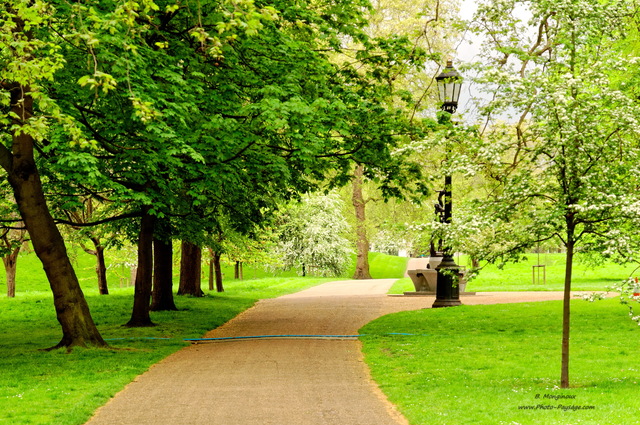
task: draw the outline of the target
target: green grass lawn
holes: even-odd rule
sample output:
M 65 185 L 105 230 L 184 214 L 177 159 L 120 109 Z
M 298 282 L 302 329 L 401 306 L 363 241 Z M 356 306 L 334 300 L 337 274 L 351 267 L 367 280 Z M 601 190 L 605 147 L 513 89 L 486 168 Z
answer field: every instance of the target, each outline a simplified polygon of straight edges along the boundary
M 128 383 L 155 363 L 188 344 L 183 338 L 196 338 L 226 322 L 259 300 L 298 291 L 336 278 L 297 278 L 295 271 L 283 272 L 275 278 L 273 272 L 246 265 L 244 271 L 245 280 L 232 279 L 233 266 L 225 267 L 225 293 L 208 293 L 204 298 L 176 297 L 178 312 L 151 312 L 151 318 L 158 326 L 151 328 L 126 328 L 122 326 L 130 317 L 132 305 L 133 287 L 129 286 L 130 270 L 125 266 L 111 267 L 108 272 L 110 296 L 98 296 L 95 272 L 95 258 L 83 252 L 72 252 L 73 261 L 96 324 L 112 349 L 74 349 L 71 353 L 61 350 L 47 352 L 40 349 L 53 346 L 61 339 L 60 327 L 56 320 L 52 297 L 42 268 L 34 254 L 23 255 L 18 259 L 17 294 L 13 299 L 0 296 L 0 320 L 5 324 L 0 339 L 0 424 L 38 424 L 75 425 L 84 423 L 94 411 Z M 371 270 L 375 277 L 384 278 L 401 277 L 404 272 L 407 259 L 373 253 L 371 257 Z M 0 293 L 6 293 L 5 279 L 1 279 Z M 348 278 L 354 273 L 351 269 L 344 278 Z M 112 265 L 117 260 L 110 257 Z
M 560 332 L 560 304 L 555 302 L 492 306 L 464 306 L 453 309 L 425 310 L 388 316 L 366 326 L 361 332 L 375 335 L 363 337 L 367 361 L 372 367 L 375 378 L 394 403 L 399 405 L 412 424 L 625 424 L 640 423 L 634 414 L 640 379 L 637 352 L 640 328 L 627 318 L 625 309 L 613 299 L 596 303 L 574 302 L 572 364 L 573 389 L 561 392 L 555 388 L 559 380 Z M 203 298 L 175 297 L 179 311 L 151 313 L 158 327 L 131 329 L 122 327 L 131 314 L 133 288 L 128 286 L 129 272 L 127 267 L 112 267 L 109 272 L 111 295 L 97 295 L 93 257 L 79 252 L 74 261 L 95 320 L 112 349 L 76 349 L 71 353 L 61 350 L 47 352 L 38 350 L 55 345 L 61 336 L 47 282 L 34 254 L 21 257 L 18 263 L 17 298 L 0 297 L 0 319 L 6 324 L 0 336 L 0 424 L 83 424 L 93 411 L 134 378 L 158 361 L 186 345 L 183 339 L 197 337 L 227 321 L 260 299 L 278 296 L 334 279 L 300 278 L 290 271 L 283 276 L 241 280 L 229 279 L 233 272 L 231 267 L 226 269 L 225 294 L 209 293 Z M 403 275 L 407 259 L 375 254 L 369 257 L 374 278 L 395 278 Z M 575 273 L 584 289 L 602 289 L 605 283 L 625 277 L 623 269 L 612 267 L 590 276 L 588 271 Z M 530 283 L 512 284 L 516 271 L 505 268 L 504 272 L 486 270 L 486 287 L 499 290 L 532 288 Z M 590 411 L 524 410 L 519 406 L 560 405 L 596 406 Z M 273 272 L 245 266 L 245 277 L 272 276 Z M 543 398 L 559 394 L 577 396 L 569 402 Z M 413 332 L 420 336 L 389 336 L 385 333 Z M 559 289 L 558 283 L 549 283 L 552 273 L 547 270 L 548 289 Z M 524 279 L 530 266 L 521 262 L 521 274 Z M 480 279 L 469 290 L 484 290 Z M 352 270 L 342 278 L 351 278 Z
M 409 258 L 403 257 L 391 256 L 378 253 L 370 253 L 369 256 L 370 272 L 373 279 L 379 279 L 400 278 L 404 276 Z M 353 271 L 351 271 L 349 276 L 353 276 Z M 355 265 L 351 268 L 354 269 Z
M 564 254 L 540 254 L 540 260 L 537 254 L 530 254 L 526 260 L 518 263 L 509 263 L 500 268 L 495 265 L 486 265 L 480 272 L 477 277 L 470 281 L 465 290 L 469 291 L 485 292 L 490 291 L 563 291 L 564 277 Z M 626 279 L 636 269 L 637 265 L 620 265 L 608 263 L 595 267 L 576 261 L 574 265 L 572 287 L 573 291 L 606 291 L 606 287 Z M 414 291 L 415 289 L 410 279 L 406 278 L 396 283 L 390 292 L 394 294 L 401 294 L 406 291 Z M 536 268 L 536 273 L 540 272 L 540 279 L 534 282 L 533 266 L 540 264 L 545 265 L 546 283 L 543 278 L 541 268 Z M 462 266 L 469 267 L 466 256 L 456 256 L 455 261 Z
M 61 335 L 53 307 L 51 295 L 46 292 L 33 292 L 20 295 L 14 299 L 0 298 L 0 319 L 5 325 L 0 339 L 0 424 L 83 424 L 95 410 L 135 377 L 163 358 L 186 345 L 183 339 L 200 337 L 207 331 L 224 323 L 259 300 L 300 290 L 332 279 L 304 278 L 267 278 L 263 279 L 227 282 L 227 292 L 220 294 L 211 293 L 202 298 L 176 297 L 178 312 L 152 312 L 152 319 L 158 326 L 151 328 L 126 328 L 122 326 L 131 314 L 133 288 L 113 289 L 109 296 L 87 295 L 93 317 L 104 338 L 108 341 L 113 349 L 74 349 L 71 353 L 61 350 L 47 352 L 38 350 L 57 344 Z
M 559 390 L 561 334 L 561 302 L 549 302 L 484 306 L 470 306 L 399 313 L 380 318 L 361 329 L 366 362 L 371 367 L 373 376 L 383 391 L 408 419 L 412 425 L 479 425 L 518 424 L 522 425 L 587 424 L 595 425 L 640 424 L 638 397 L 640 393 L 640 365 L 638 359 L 640 328 L 628 318 L 625 307 L 614 299 L 592 303 L 576 300 L 572 302 L 571 389 Z M 390 333 L 410 333 L 416 336 L 387 335 Z M 583 410 L 572 410 L 571 405 Z

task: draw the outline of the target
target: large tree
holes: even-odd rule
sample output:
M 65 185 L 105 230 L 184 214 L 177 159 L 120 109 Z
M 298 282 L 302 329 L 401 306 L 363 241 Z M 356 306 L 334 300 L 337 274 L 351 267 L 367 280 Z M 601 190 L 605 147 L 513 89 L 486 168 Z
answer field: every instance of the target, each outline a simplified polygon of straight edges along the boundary
M 409 71 L 418 52 L 409 47 L 405 39 L 369 39 L 363 32 L 362 3 L 318 4 L 309 9 L 283 2 L 249 16 L 245 32 L 224 27 L 225 43 L 214 43 L 207 37 L 194 39 L 195 30 L 207 33 L 220 26 L 221 3 L 201 2 L 197 14 L 183 6 L 139 14 L 154 24 L 123 41 L 115 37 L 94 45 L 83 42 L 67 48 L 68 63 L 92 63 L 93 76 L 80 66 L 69 71 L 65 87 L 56 90 L 96 144 L 100 173 L 127 190 L 111 189 L 136 208 L 147 208 L 152 215 L 171 215 L 182 223 L 175 225 L 192 239 L 217 228 L 217 222 L 231 216 L 233 226 L 242 232 L 264 219 L 280 200 L 317 187 L 328 176 L 332 177 L 330 184 L 345 184 L 353 159 L 368 165 L 369 175 L 381 178 L 383 189 L 394 194 L 402 184 L 395 182 L 402 173 L 401 160 L 391 156 L 389 147 L 395 145 L 398 134 L 413 131 L 400 108 L 386 105 L 396 91 L 386 83 L 391 77 Z M 94 32 L 108 24 L 109 10 L 80 10 L 91 15 Z M 342 39 L 348 36 L 358 39 L 362 46 L 354 52 L 343 48 Z M 87 89 L 72 96 L 77 79 Z M 330 59 L 340 52 L 345 53 L 339 64 Z M 137 55 L 131 54 L 130 43 L 135 43 Z M 269 17 L 269 10 L 278 12 L 277 18 Z M 331 13 L 340 10 L 340 21 Z
M 92 319 L 77 278 L 69 259 L 63 239 L 48 209 L 37 165 L 35 152 L 40 142 L 50 135 L 47 130 L 49 120 L 65 118 L 55 106 L 47 102 L 48 98 L 43 90 L 43 83 L 53 78 L 54 73 L 65 65 L 58 52 L 58 44 L 47 37 L 37 37 L 52 23 L 50 6 L 43 2 L 6 1 L 0 8 L 0 25 L 3 29 L 0 33 L 0 60 L 3 69 L 0 83 L 2 107 L 0 121 L 3 131 L 0 146 L 0 164 L 11 186 L 21 217 L 31 236 L 34 249 L 42 263 L 53 293 L 57 317 L 62 327 L 63 337 L 57 346 L 94 345 L 106 345 Z
M 346 184 L 353 161 L 367 165 L 368 175 L 378 177 L 385 194 L 398 193 L 404 170 L 401 159 L 390 154 L 400 135 L 415 132 L 402 108 L 412 100 L 398 95 L 388 81 L 413 68 L 423 56 L 402 38 L 373 39 L 364 34 L 366 1 L 317 2 L 312 5 L 286 1 L 269 3 L 201 1 L 194 4 L 171 1 L 98 2 L 89 6 L 80 2 L 34 2 L 15 0 L 3 3 L 2 63 L 3 139 L 0 148 L 0 164 L 6 171 L 23 218 L 50 279 L 64 335 L 61 345 L 103 344 L 89 314 L 46 200 L 38 166 L 57 184 L 64 184 L 73 198 L 87 194 L 114 203 L 130 217 L 139 216 L 139 266 L 131 325 L 149 325 L 149 301 L 151 294 L 152 240 L 156 221 L 170 215 L 176 228 L 192 234 L 216 229 L 216 219 L 231 217 L 235 228 L 242 232 L 261 221 L 284 199 L 318 188 L 329 177 L 330 185 Z M 345 49 L 344 38 L 358 40 L 359 49 Z
M 637 140 L 640 108 L 636 99 L 618 88 L 617 78 L 630 69 L 633 60 L 618 48 L 628 18 L 636 13 L 634 2 L 626 0 L 573 0 L 524 2 L 511 0 L 481 4 L 475 22 L 475 29 L 486 37 L 489 66 L 483 70 L 483 80 L 492 92 L 493 100 L 484 111 L 495 115 L 506 110 L 518 113 L 514 132 L 504 132 L 500 127 L 485 137 L 505 149 L 486 167 L 494 181 L 490 224 L 495 231 L 494 248 L 496 239 L 511 240 L 505 247 L 512 249 L 530 246 L 542 240 L 556 238 L 566 249 L 563 313 L 561 387 L 569 387 L 569 355 L 572 266 L 575 252 L 588 234 L 606 234 L 630 216 L 629 206 L 637 202 L 638 178 L 635 172 L 640 156 Z M 530 19 L 522 20 L 522 11 L 528 11 Z

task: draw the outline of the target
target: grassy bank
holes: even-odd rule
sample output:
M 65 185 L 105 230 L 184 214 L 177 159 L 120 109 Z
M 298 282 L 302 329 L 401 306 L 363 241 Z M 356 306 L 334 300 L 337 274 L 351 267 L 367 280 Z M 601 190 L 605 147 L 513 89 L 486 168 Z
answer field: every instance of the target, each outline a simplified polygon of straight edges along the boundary
M 572 303 L 573 319 L 571 365 L 572 389 L 559 390 L 561 326 L 561 302 L 552 302 L 483 306 L 471 306 L 400 313 L 381 318 L 365 326 L 360 332 L 369 335 L 362 338 L 366 360 L 377 383 L 413 425 L 479 425 L 518 424 L 522 425 L 613 424 L 640 424 L 637 413 L 640 378 L 637 351 L 640 341 L 640 328 L 627 317 L 625 308 L 615 299 L 593 303 L 577 300 Z M 410 333 L 416 336 L 396 336 L 388 333 Z

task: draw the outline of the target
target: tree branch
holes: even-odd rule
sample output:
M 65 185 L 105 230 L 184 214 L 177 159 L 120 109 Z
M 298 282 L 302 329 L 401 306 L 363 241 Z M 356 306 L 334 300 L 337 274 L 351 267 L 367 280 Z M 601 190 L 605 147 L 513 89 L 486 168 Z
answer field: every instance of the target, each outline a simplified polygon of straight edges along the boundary
M 56 224 L 65 224 L 74 227 L 89 227 L 107 223 L 129 218 L 134 218 L 142 216 L 142 212 L 138 211 L 108 218 L 100 220 L 94 222 L 80 223 L 62 219 L 54 219 Z

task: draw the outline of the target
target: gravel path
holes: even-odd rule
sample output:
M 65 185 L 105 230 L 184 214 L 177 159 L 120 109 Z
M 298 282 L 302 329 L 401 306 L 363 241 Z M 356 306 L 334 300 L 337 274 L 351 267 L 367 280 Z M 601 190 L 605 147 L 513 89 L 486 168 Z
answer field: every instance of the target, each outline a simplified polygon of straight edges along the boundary
M 372 380 L 362 358 L 360 342 L 355 338 L 332 339 L 322 338 L 261 338 L 199 343 L 187 347 L 155 365 L 129 385 L 96 413 L 87 424 L 94 425 L 132 424 L 177 425 L 187 424 L 246 425 L 276 424 L 281 425 L 389 425 L 408 424 L 386 399 Z M 410 297 L 385 295 L 395 279 L 330 282 L 298 293 L 260 302 L 223 326 L 206 334 L 206 338 L 266 335 L 353 335 L 366 323 L 387 313 L 431 307 L 435 297 Z M 561 299 L 561 292 L 522 292 L 518 293 L 482 293 L 462 298 L 463 304 L 486 304 Z

